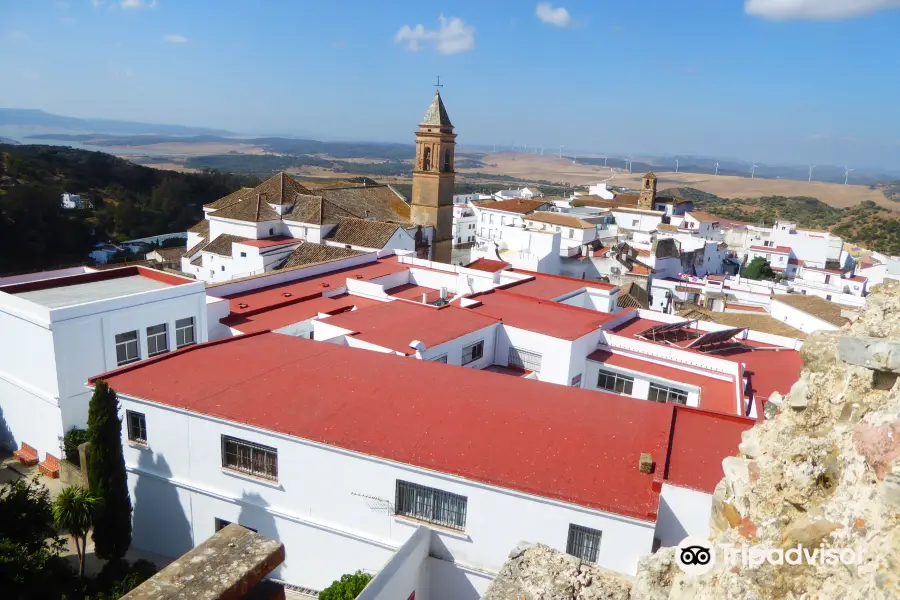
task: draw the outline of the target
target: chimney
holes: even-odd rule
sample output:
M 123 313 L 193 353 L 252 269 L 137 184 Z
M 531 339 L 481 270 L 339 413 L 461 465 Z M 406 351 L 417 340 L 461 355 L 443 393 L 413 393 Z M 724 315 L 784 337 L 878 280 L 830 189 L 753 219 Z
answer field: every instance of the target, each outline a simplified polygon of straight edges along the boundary
M 654 470 L 654 464 L 650 453 L 641 453 L 639 463 L 639 472 L 646 474 L 652 474 Z
M 421 359 L 423 358 L 422 354 L 428 347 L 422 342 L 418 340 L 413 340 L 408 346 L 413 349 L 415 353 L 416 358 Z
M 446 287 L 441 287 L 440 290 L 440 296 L 441 300 L 445 300 L 445 302 L 448 298 L 448 292 Z

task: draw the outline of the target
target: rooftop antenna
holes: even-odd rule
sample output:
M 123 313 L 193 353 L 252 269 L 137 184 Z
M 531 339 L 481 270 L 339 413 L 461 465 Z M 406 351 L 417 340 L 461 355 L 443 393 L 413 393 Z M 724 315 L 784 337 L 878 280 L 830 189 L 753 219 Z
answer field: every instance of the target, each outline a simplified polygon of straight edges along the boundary
M 680 164 L 678 159 L 676 159 L 676 173 L 680 172 L 679 171 L 679 164 Z
M 809 165 L 809 175 L 808 182 L 811 182 L 813 170 L 816 166 L 814 165 Z
M 844 185 L 848 184 L 849 173 L 855 170 L 856 169 L 849 169 L 849 168 L 845 166 L 845 178 Z
M 719 163 L 718 160 L 715 164 L 715 174 L 717 177 L 719 168 Z

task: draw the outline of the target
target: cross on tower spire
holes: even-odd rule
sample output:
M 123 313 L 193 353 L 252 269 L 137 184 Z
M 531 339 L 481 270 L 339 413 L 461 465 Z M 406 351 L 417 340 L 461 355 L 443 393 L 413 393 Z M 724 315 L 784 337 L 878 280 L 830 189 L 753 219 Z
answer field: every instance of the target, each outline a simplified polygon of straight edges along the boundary
M 439 92 L 439 88 L 443 87 L 442 83 L 441 85 L 440 82 L 440 77 L 438 74 L 437 79 L 437 83 L 435 84 L 436 92 Z

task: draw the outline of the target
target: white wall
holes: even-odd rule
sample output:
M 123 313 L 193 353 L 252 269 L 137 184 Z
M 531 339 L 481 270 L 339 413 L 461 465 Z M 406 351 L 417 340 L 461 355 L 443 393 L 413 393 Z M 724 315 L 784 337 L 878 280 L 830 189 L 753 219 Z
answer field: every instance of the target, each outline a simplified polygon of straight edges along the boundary
M 648 400 L 650 383 L 654 383 L 679 389 L 686 392 L 688 396 L 687 401 L 687 406 L 699 407 L 700 390 L 696 386 L 688 385 L 675 380 L 668 380 L 658 377 L 650 376 L 640 372 L 609 365 L 591 360 L 587 360 L 583 388 L 616 394 L 617 393 L 603 388 L 598 388 L 597 384 L 600 370 L 618 373 L 633 378 L 632 393 L 624 395 L 643 400 Z
M 777 296 L 772 299 L 770 311 L 771 317 L 787 324 L 806 333 L 811 333 L 815 331 L 837 331 L 839 327 L 778 300 Z
M 419 527 L 382 568 L 357 597 L 357 600 L 406 600 L 414 593 L 417 600 L 426 600 L 430 588 L 428 580 L 428 557 L 431 544 L 432 531 L 425 527 Z
M 209 242 L 223 234 L 229 234 L 257 240 L 257 223 L 252 223 L 227 219 L 216 218 L 214 213 L 206 215 L 209 222 Z
M 285 544 L 287 559 L 274 576 L 296 585 L 321 590 L 343 574 L 358 570 L 377 571 L 422 524 L 392 514 L 398 479 L 466 496 L 467 518 L 463 533 L 436 527 L 430 554 L 494 573 L 504 564 L 510 550 L 523 539 L 544 543 L 564 552 L 570 522 L 603 531 L 598 564 L 606 568 L 633 575 L 640 557 L 651 550 L 655 524 L 491 486 L 406 465 L 131 399 L 120 394 L 122 410 L 135 410 L 146 415 L 148 446 L 123 445 L 134 509 L 133 547 L 172 557 L 183 552 L 185 543 L 198 544 L 212 534 L 216 517 L 243 524 Z M 276 484 L 223 470 L 220 453 L 222 433 L 278 449 L 279 480 Z M 162 488 L 152 483 L 161 479 L 170 483 Z M 160 514 L 166 515 L 164 528 L 158 526 Z M 476 600 L 478 592 L 473 588 L 470 598 Z
M 662 547 L 677 546 L 686 536 L 695 536 L 705 539 L 709 538 L 709 524 L 712 507 L 712 495 L 707 493 L 677 486 L 663 482 L 660 504 L 656 529 L 656 537 L 660 542 Z
M 616 220 L 616 224 L 620 227 L 629 230 L 633 230 L 647 232 L 655 230 L 662 222 L 663 214 L 642 213 L 624 212 L 613 209 L 612 212 Z

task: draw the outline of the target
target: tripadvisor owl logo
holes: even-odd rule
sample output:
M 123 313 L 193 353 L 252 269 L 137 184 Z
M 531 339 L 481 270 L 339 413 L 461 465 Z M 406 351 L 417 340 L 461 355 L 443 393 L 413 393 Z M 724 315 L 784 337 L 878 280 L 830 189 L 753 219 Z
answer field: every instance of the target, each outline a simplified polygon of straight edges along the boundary
M 694 536 L 689 536 L 682 540 L 677 547 L 676 552 L 676 561 L 680 568 L 686 573 L 690 575 L 701 575 L 710 571 L 713 567 L 715 563 L 715 554 L 712 544 L 706 539 Z

